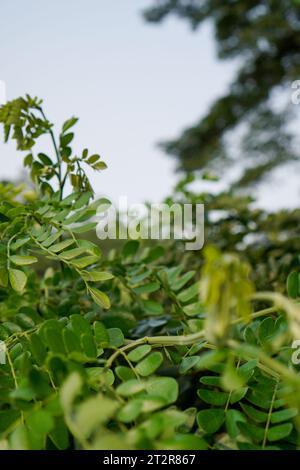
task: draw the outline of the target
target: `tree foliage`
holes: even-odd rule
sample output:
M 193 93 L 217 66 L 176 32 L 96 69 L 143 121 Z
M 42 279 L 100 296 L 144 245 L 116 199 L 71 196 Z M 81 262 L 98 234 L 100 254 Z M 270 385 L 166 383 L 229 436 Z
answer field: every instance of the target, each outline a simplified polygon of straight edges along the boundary
M 299 447 L 300 380 L 297 366 L 291 362 L 293 340 L 299 338 L 300 324 L 298 257 L 298 213 L 269 215 L 251 208 L 249 200 L 228 194 L 211 195 L 192 193 L 188 178 L 179 183 L 171 200 L 196 202 L 206 200 L 211 213 L 223 209 L 223 216 L 215 223 L 207 217 L 208 245 L 203 252 L 185 252 L 181 241 L 146 244 L 141 240 L 130 240 L 120 249 L 108 249 L 91 240 L 97 203 L 84 171 L 85 165 L 101 171 L 105 166 L 99 156 L 84 150 L 79 157 L 72 153 L 70 130 L 76 123 L 75 117 L 65 122 L 57 140 L 52 125 L 45 117 L 41 101 L 27 97 L 9 103 L 0 109 L 0 120 L 4 124 L 5 139 L 14 138 L 20 150 L 26 150 L 25 164 L 29 169 L 34 187 L 29 196 L 25 188 L 6 183 L 0 184 L 0 327 L 1 353 L 5 352 L 6 362 L 0 365 L 0 447 L 5 449 L 294 449 Z M 35 154 L 35 143 L 41 135 L 49 136 L 51 144 L 44 153 Z M 72 189 L 68 194 L 65 182 L 69 176 Z M 264 238 L 262 243 L 255 241 L 255 236 Z M 264 291 L 258 292 L 255 285 L 263 287 Z M 246 241 L 250 232 L 254 239 Z M 287 297 L 284 285 L 287 277 Z

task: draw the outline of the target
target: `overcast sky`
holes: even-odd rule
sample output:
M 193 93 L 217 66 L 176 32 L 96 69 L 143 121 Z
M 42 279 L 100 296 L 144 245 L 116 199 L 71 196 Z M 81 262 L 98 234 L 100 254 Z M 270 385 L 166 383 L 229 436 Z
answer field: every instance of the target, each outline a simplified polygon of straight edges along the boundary
M 198 120 L 205 112 L 211 102 L 225 91 L 235 71 L 235 64 L 217 61 L 210 26 L 193 33 L 186 23 L 172 19 L 161 25 L 145 24 L 140 11 L 154 0 L 53 0 L 49 1 L 31 0 L 1 1 L 0 35 L 0 77 L 6 84 L 7 100 L 28 93 L 43 98 L 45 110 L 49 119 L 59 125 L 72 114 L 81 117 L 76 129 L 75 151 L 87 147 L 93 152 L 100 153 L 108 165 L 108 170 L 91 178 L 98 194 L 105 194 L 115 200 L 121 195 L 127 195 L 131 203 L 147 200 L 159 201 L 171 191 L 178 178 L 174 171 L 176 162 L 155 146 L 159 141 L 178 136 L 181 130 Z M 13 146 L 0 143 L 1 177 L 18 177 L 21 167 L 21 155 L 16 153 Z

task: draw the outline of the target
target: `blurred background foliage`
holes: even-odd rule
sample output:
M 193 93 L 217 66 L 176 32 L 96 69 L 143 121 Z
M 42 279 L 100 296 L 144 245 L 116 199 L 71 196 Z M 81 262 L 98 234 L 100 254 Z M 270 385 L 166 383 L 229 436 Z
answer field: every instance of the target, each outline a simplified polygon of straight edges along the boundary
M 293 140 L 290 125 L 296 119 L 295 112 L 290 105 L 291 83 L 300 77 L 300 41 L 299 37 L 300 21 L 300 6 L 298 0 L 241 1 L 201 0 L 159 0 L 144 12 L 145 19 L 149 22 L 160 22 L 173 15 L 189 23 L 193 29 L 197 29 L 205 22 L 210 22 L 213 27 L 218 56 L 220 60 L 236 59 L 239 64 L 239 69 L 231 84 L 227 93 L 214 102 L 204 117 L 195 125 L 185 130 L 179 138 L 162 144 L 167 153 L 176 157 L 180 169 L 188 171 L 210 167 L 222 169 L 222 175 L 228 159 L 237 158 L 236 163 L 241 171 L 239 176 L 233 184 L 239 188 L 257 183 L 265 176 L 269 176 L 272 170 L 298 157 L 298 145 Z M 238 147 L 238 151 L 232 151 L 232 145 L 228 145 L 226 139 L 234 133 L 235 138 L 234 147 Z

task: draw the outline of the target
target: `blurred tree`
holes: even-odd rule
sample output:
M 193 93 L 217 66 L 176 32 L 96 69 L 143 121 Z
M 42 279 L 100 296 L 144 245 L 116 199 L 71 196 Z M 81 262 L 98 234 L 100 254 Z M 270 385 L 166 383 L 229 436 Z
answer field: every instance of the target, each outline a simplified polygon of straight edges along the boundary
M 228 151 L 229 146 L 224 146 L 225 137 L 242 123 L 246 127 L 240 142 L 239 163 L 242 154 L 245 163 L 244 172 L 234 184 L 236 187 L 249 185 L 260 180 L 266 174 L 279 165 L 297 157 L 289 129 L 290 113 L 274 108 L 274 92 L 286 85 L 290 91 L 290 83 L 300 77 L 300 0 L 241 0 L 165 0 L 159 0 L 143 13 L 148 22 L 160 22 L 169 15 L 174 14 L 188 21 L 195 29 L 207 20 L 213 23 L 219 59 L 239 58 L 241 65 L 226 95 L 215 101 L 205 116 L 194 126 L 185 130 L 179 139 L 162 144 L 166 151 L 178 158 L 180 170 L 190 171 L 216 165 L 220 168 L 220 163 L 233 156 Z

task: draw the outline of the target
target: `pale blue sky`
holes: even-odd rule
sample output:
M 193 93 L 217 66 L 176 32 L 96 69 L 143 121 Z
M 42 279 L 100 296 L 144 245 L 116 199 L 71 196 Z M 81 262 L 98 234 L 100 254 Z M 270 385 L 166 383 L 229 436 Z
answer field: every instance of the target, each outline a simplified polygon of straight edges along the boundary
M 77 127 L 76 150 L 87 146 L 94 152 L 99 152 L 108 165 L 108 170 L 92 178 L 97 191 L 117 199 L 118 195 L 128 195 L 131 201 L 159 200 L 170 192 L 177 178 L 174 174 L 175 162 L 155 146 L 158 141 L 178 135 L 183 128 L 197 120 L 214 98 L 223 92 L 230 80 L 233 70 L 232 64 L 220 64 L 216 62 L 214 46 L 208 27 L 194 34 L 186 24 L 177 20 L 171 20 L 160 26 L 145 24 L 140 12 L 142 8 L 151 4 L 151 0 L 54 0 L 50 1 L 30 0 L 12 0 L 1 3 L 0 48 L 0 79 L 6 82 L 7 98 L 11 99 L 25 93 L 36 95 L 43 98 L 47 116 L 56 123 L 61 124 L 63 120 L 74 114 L 81 118 Z M 1 155 L 9 155 L 9 164 L 1 165 L 1 176 L 17 176 L 21 163 L 20 155 L 16 155 L 13 147 L 0 145 Z
M 8 100 L 27 93 L 43 98 L 47 117 L 59 125 L 71 115 L 80 116 L 76 131 L 75 151 L 87 147 L 93 152 L 100 153 L 108 165 L 108 170 L 91 178 L 97 192 L 116 199 L 121 195 L 128 195 L 130 202 L 140 202 L 146 200 L 158 201 L 169 194 L 178 177 L 174 172 L 176 162 L 156 147 L 158 141 L 178 136 L 181 130 L 198 120 L 213 100 L 225 91 L 235 70 L 234 64 L 216 61 L 215 48 L 209 24 L 196 33 L 192 32 L 186 23 L 172 18 L 162 25 L 145 24 L 140 11 L 154 0 L 53 0 L 49 1 L 33 0 L 12 0 L 1 3 L 0 36 L 0 80 L 5 80 Z M 14 145 L 4 146 L 0 143 L 1 158 L 6 156 L 5 165 L 1 164 L 1 177 L 17 177 L 21 167 L 21 155 L 15 154 Z

